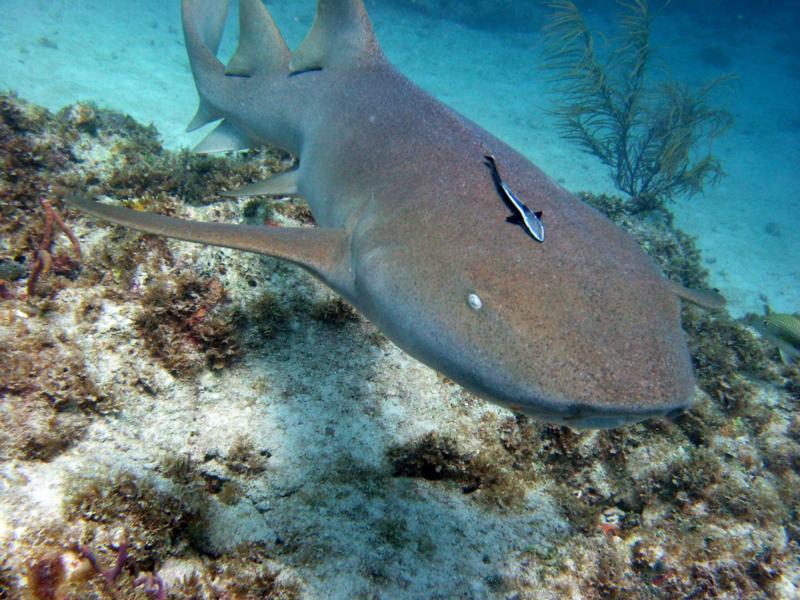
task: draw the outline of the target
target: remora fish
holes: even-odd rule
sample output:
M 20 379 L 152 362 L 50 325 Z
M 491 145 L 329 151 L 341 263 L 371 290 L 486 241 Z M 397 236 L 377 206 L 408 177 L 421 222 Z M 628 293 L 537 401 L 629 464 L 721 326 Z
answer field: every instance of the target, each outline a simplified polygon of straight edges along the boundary
M 197 149 L 204 152 L 231 150 L 271 143 L 299 157 L 299 168 L 239 190 L 239 194 L 299 194 L 307 200 L 319 228 L 271 228 L 186 221 L 73 198 L 73 205 L 103 219 L 156 234 L 272 255 L 302 266 L 343 296 L 403 349 L 485 399 L 544 420 L 579 427 L 610 427 L 685 410 L 693 401 L 695 387 L 688 350 L 680 324 L 677 288 L 665 279 L 633 239 L 593 209 L 577 200 L 516 151 L 422 91 L 388 63 L 379 46 L 361 0 L 319 0 L 311 32 L 294 53 L 290 52 L 261 0 L 241 0 L 239 47 L 227 67 L 215 57 L 228 11 L 224 0 L 183 0 L 182 11 L 186 44 L 201 103 L 190 129 L 223 119 Z M 521 227 L 506 222 L 508 211 L 483 160 L 491 154 L 502 167 L 506 184 L 547 216 L 548 242 L 534 244 Z
M 489 168 L 496 186 L 501 193 L 502 198 L 514 213 L 505 220 L 511 223 L 522 225 L 529 234 L 538 242 L 544 242 L 545 232 L 544 226 L 541 220 L 543 213 L 540 211 L 531 211 L 513 192 L 503 180 L 499 173 L 494 156 L 488 154 L 485 158 L 485 164 Z

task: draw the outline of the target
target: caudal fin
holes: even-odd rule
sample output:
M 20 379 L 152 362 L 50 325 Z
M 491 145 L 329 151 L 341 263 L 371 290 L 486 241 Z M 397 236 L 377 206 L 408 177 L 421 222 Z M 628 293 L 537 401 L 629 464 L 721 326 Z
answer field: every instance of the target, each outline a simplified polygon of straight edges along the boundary
M 239 0 L 239 46 L 227 67 L 215 56 L 224 30 L 229 0 L 182 0 L 183 23 L 187 49 L 200 100 L 199 107 L 188 128 L 189 132 L 215 121 L 222 121 L 194 150 L 205 153 L 240 150 L 269 143 L 296 154 L 300 150 L 304 120 L 313 114 L 313 90 L 303 78 L 295 79 L 291 74 L 311 70 L 329 70 L 333 78 L 341 67 L 347 69 L 385 60 L 375 37 L 362 0 L 318 0 L 316 17 L 310 32 L 294 54 L 290 52 L 262 0 Z M 243 99 L 252 98 L 257 92 L 259 100 L 256 107 Z M 260 116 L 255 124 L 252 119 L 255 113 Z
M 185 41 L 192 70 L 200 98 L 198 110 L 186 130 L 192 131 L 218 119 L 213 102 L 208 93 L 213 86 L 213 82 L 224 76 L 224 65 L 217 59 L 216 54 L 221 40 L 228 12 L 228 0 L 182 0 L 182 17 Z
M 183 26 L 187 49 L 200 100 L 198 110 L 186 130 L 190 132 L 225 116 L 226 99 L 231 97 L 231 78 L 277 73 L 289 74 L 290 52 L 262 0 L 240 0 L 239 15 L 239 46 L 226 68 L 216 56 L 228 14 L 228 0 L 183 0 L 182 7 Z M 199 152 L 212 152 L 250 148 L 250 140 L 232 124 L 224 121 L 195 148 Z

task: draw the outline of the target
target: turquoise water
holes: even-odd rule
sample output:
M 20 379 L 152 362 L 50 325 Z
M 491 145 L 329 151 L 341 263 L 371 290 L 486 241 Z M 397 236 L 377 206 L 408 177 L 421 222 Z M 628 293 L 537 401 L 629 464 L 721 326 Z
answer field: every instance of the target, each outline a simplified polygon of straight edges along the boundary
M 698 85 L 723 73 L 737 76 L 719 95 L 719 100 L 736 118 L 734 126 L 713 148 L 721 159 L 727 177 L 704 193 L 674 205 L 677 224 L 697 237 L 714 284 L 728 297 L 731 313 L 760 312 L 766 299 L 775 310 L 789 312 L 800 310 L 800 142 L 800 59 L 796 37 L 799 7 L 792 3 L 706 3 L 699 10 L 690 2 L 671 2 L 654 23 L 655 73 L 669 72 L 676 79 Z M 532 2 L 458 3 L 430 0 L 409 1 L 367 2 L 376 31 L 387 55 L 409 78 L 520 150 L 570 190 L 614 191 L 605 170 L 594 157 L 585 155 L 559 137 L 553 120 L 545 111 L 555 105 L 540 64 L 545 11 Z M 195 94 L 183 45 L 177 2 L 68 1 L 42 2 L 3 0 L 4 16 L 0 28 L 4 59 L 0 65 L 0 86 L 53 109 L 78 100 L 89 100 L 126 112 L 144 122 L 154 122 L 169 148 L 192 144 L 203 134 L 188 136 L 181 131 L 195 109 Z M 267 3 L 291 47 L 299 43 L 314 17 L 313 1 Z M 593 28 L 613 35 L 618 11 L 614 2 L 579 2 Z M 230 26 L 221 54 L 230 55 L 236 34 Z

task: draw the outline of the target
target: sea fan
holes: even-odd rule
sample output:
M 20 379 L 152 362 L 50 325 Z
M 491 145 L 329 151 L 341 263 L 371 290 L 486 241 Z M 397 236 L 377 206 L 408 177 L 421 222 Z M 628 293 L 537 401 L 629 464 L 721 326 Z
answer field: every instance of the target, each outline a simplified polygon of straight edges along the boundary
M 560 93 L 560 105 L 554 111 L 564 136 L 596 156 L 609 167 L 616 187 L 631 197 L 634 207 L 640 210 L 652 208 L 678 196 L 690 196 L 703 190 L 704 184 L 715 182 L 723 173 L 719 160 L 708 152 L 698 152 L 699 141 L 708 142 L 723 133 L 731 124 L 733 118 L 727 111 L 709 106 L 708 101 L 713 90 L 731 77 L 723 76 L 696 90 L 672 80 L 650 88 L 645 83 L 651 54 L 650 29 L 653 17 L 645 0 L 620 1 L 624 13 L 621 19 L 622 36 L 606 61 L 600 60 L 595 49 L 595 38 L 575 4 L 569 0 L 551 0 L 546 3 L 554 12 L 546 28 L 545 67 L 552 72 L 556 91 Z

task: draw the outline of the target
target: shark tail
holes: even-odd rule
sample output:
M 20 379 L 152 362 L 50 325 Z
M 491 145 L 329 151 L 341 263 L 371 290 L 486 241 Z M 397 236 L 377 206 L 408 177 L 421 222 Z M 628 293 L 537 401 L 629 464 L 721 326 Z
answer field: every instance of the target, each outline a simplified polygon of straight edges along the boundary
M 188 126 L 186 131 L 192 131 L 218 119 L 213 103 L 209 98 L 208 92 L 213 82 L 224 75 L 224 65 L 217 59 L 216 54 L 221 40 L 228 12 L 228 0 L 182 0 L 182 17 L 185 41 L 193 74 L 197 84 L 200 101 L 197 112 Z
M 216 56 L 223 33 L 228 13 L 229 0 L 183 0 L 182 11 L 184 32 L 188 53 L 200 100 L 197 112 L 187 127 L 187 131 L 192 131 L 224 117 L 224 98 L 229 97 L 233 79 L 275 74 L 289 75 L 290 52 L 271 16 L 261 0 L 240 0 L 239 13 L 239 41 L 237 49 L 226 67 Z M 246 134 L 224 119 L 194 150 L 203 153 L 248 149 L 253 143 Z
M 215 121 L 222 120 L 216 128 L 194 148 L 196 152 L 207 153 L 248 149 L 266 141 L 294 153 L 298 150 L 303 128 L 302 97 L 312 89 L 297 82 L 293 86 L 289 81 L 291 75 L 313 70 L 352 68 L 385 60 L 374 34 L 362 0 L 318 0 L 316 16 L 310 31 L 295 53 L 291 53 L 262 0 L 239 0 L 239 43 L 236 51 L 226 67 L 216 56 L 226 23 L 229 0 L 182 0 L 183 26 L 187 49 L 200 100 L 198 108 L 186 131 L 192 131 Z M 259 107 L 272 118 L 261 122 L 264 128 L 256 134 L 241 127 L 241 119 L 230 118 L 242 105 L 240 99 L 255 89 L 241 80 L 258 77 L 262 90 L 268 89 Z

